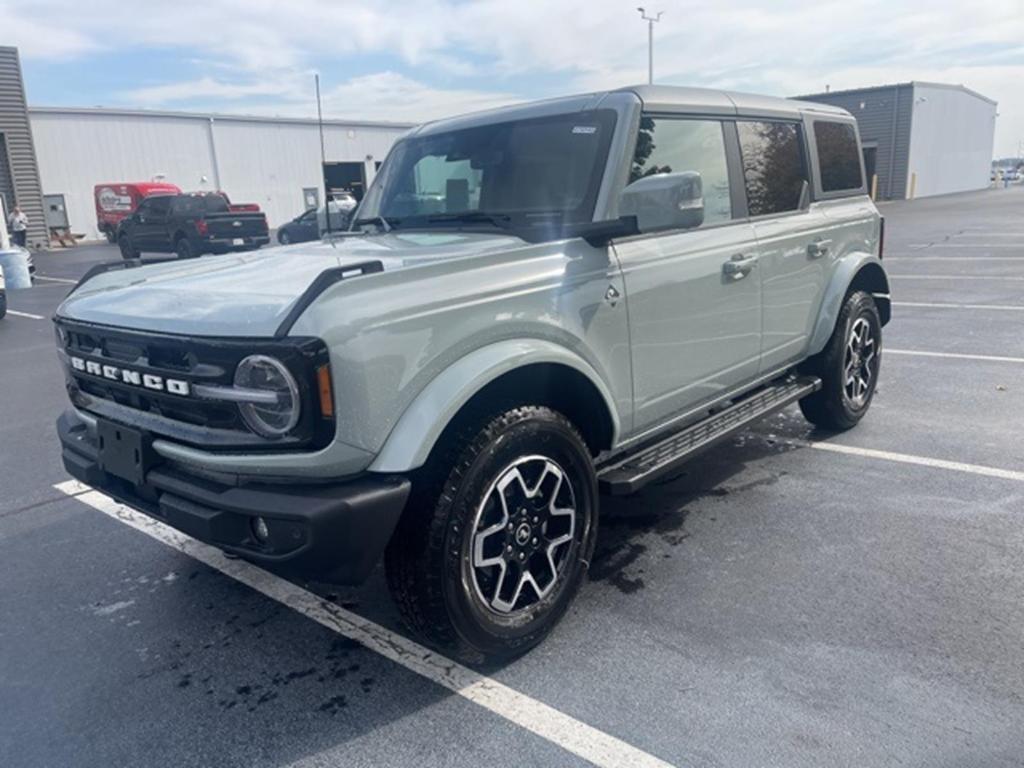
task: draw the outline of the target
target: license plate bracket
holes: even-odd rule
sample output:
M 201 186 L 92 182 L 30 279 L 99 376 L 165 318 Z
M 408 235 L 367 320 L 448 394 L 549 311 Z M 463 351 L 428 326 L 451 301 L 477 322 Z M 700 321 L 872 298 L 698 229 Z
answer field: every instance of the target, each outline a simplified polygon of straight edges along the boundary
M 103 420 L 97 420 L 97 435 L 99 448 L 98 457 L 100 467 L 103 471 L 128 481 L 138 486 L 144 484 L 146 472 L 153 466 L 154 454 L 151 443 L 151 439 L 138 430 Z
M 244 245 L 245 241 L 244 238 L 233 238 L 232 243 L 233 245 L 238 246 Z

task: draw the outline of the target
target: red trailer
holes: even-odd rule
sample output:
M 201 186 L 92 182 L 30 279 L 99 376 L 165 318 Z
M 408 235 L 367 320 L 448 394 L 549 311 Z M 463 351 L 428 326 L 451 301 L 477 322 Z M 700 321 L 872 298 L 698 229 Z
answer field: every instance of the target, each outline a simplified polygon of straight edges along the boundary
M 94 187 L 94 195 L 98 229 L 112 243 L 116 242 L 118 224 L 126 217 L 135 211 L 142 199 L 154 195 L 180 194 L 181 190 L 176 185 L 164 182 L 118 182 L 114 183 L 99 184 Z

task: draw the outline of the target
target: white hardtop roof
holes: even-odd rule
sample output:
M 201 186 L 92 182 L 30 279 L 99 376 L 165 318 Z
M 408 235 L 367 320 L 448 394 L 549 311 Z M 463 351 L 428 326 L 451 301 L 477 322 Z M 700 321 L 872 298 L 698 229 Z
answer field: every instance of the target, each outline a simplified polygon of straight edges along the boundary
M 753 116 L 781 118 L 798 118 L 807 113 L 821 114 L 853 119 L 845 109 L 826 104 L 712 89 L 654 85 L 636 85 L 605 92 L 596 92 L 521 103 L 430 122 L 413 132 L 424 135 L 461 129 L 514 119 L 526 119 L 599 108 L 624 99 L 639 99 L 646 111 L 732 116 Z

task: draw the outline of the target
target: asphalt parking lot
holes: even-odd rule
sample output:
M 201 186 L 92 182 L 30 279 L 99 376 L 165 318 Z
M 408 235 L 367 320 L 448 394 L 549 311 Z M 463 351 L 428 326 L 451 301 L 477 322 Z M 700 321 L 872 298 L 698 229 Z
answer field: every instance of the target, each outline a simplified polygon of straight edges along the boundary
M 140 522 L 69 481 L 60 464 L 54 421 L 66 403 L 49 319 L 71 283 L 95 262 L 118 257 L 115 247 L 91 246 L 37 256 L 38 286 L 9 295 L 11 312 L 0 331 L 0 765 L 432 766 L 527 765 L 827 766 L 1024 766 L 1024 521 L 1024 187 L 883 205 L 887 232 L 885 262 L 893 281 L 894 320 L 886 329 L 881 384 L 871 413 L 854 431 L 837 436 L 813 432 L 794 407 L 706 455 L 675 477 L 630 498 L 604 500 L 598 549 L 588 584 L 551 638 L 528 656 L 478 677 L 406 643 L 379 572 L 360 590 L 288 583 Z

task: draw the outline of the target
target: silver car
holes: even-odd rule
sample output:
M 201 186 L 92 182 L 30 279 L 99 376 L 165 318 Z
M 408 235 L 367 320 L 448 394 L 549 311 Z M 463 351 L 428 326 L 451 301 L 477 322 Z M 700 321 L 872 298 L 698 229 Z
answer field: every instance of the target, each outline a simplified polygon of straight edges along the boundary
M 547 101 L 426 124 L 397 142 L 361 204 L 351 232 L 324 242 L 229 256 L 214 261 L 105 267 L 88 276 L 58 309 L 57 324 L 72 406 L 58 421 L 65 466 L 73 476 L 193 536 L 268 567 L 359 583 L 383 556 L 393 595 L 412 629 L 463 659 L 498 659 L 521 653 L 539 642 L 565 612 L 586 573 L 595 545 L 601 494 L 629 494 L 755 420 L 795 402 L 812 422 L 833 430 L 850 429 L 867 413 L 878 380 L 883 328 L 890 318 L 889 284 L 881 262 L 883 222 L 867 193 L 856 121 L 843 110 L 815 104 L 697 89 L 645 86 Z

